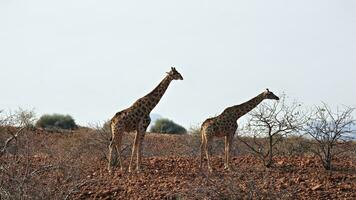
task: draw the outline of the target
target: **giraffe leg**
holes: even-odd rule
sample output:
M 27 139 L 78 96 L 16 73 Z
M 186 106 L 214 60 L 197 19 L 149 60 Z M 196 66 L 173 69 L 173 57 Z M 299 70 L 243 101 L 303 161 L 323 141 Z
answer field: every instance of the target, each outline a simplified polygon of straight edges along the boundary
M 132 166 L 131 168 L 132 164 L 134 155 L 137 149 L 139 139 L 138 138 L 138 134 L 139 134 L 137 131 L 135 137 L 132 150 L 131 157 L 129 165 L 129 172 L 131 172 Z
M 225 145 L 224 143 L 225 147 L 224 150 L 225 156 L 224 165 L 224 169 L 227 169 L 228 167 L 228 163 L 227 165 L 228 161 L 228 135 L 226 135 L 225 138 Z
M 122 137 L 122 136 L 123 135 L 120 135 L 117 140 L 117 142 L 115 146 L 115 147 L 117 154 L 120 165 L 120 170 L 123 171 L 123 164 L 121 154 Z
M 200 168 L 202 168 L 202 165 L 204 157 L 204 149 L 206 145 L 206 141 L 204 136 L 202 132 L 201 142 L 200 151 Z
M 210 163 L 210 155 L 209 157 L 211 146 L 211 139 L 207 137 L 206 138 L 205 149 L 207 160 L 208 169 L 211 173 L 212 171 L 212 169 Z
M 230 170 L 230 166 L 229 161 L 230 163 L 230 150 L 233 138 L 233 136 L 229 135 L 225 137 L 225 143 L 226 147 L 225 152 L 226 159 L 225 161 L 225 165 L 224 169 L 229 170 Z
M 117 150 L 121 147 L 122 133 L 123 133 L 121 129 L 122 128 L 112 127 L 112 136 L 111 141 L 109 145 L 109 156 L 108 171 L 111 172 L 113 166 L 116 166 L 117 162 L 117 161 L 118 156 L 120 161 L 120 165 L 122 168 L 121 156 L 120 151 Z
M 113 154 L 113 150 L 115 143 L 114 145 L 114 140 L 112 139 L 109 145 L 109 159 L 108 166 L 108 170 L 111 174 L 112 167 L 114 164 Z
M 143 143 L 147 127 L 148 127 L 151 121 L 150 117 L 148 115 L 147 117 L 143 119 L 139 125 L 138 130 L 138 138 L 139 140 L 137 150 L 137 162 L 136 169 L 138 173 L 141 169 L 140 170 L 141 164 L 141 159 L 142 155 Z
M 139 140 L 137 148 L 137 156 L 136 171 L 139 172 L 140 172 L 141 162 L 142 150 L 143 140 L 145 135 L 144 133 L 140 133 L 139 136 Z

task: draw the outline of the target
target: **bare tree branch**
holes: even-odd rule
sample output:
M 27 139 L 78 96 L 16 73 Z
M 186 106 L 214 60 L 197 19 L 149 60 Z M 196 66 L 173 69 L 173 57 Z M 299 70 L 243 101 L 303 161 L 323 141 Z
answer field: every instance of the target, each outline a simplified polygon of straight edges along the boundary
M 18 136 L 22 133 L 23 133 L 23 130 L 27 127 L 23 127 L 21 128 L 18 130 L 17 130 L 15 134 L 11 134 L 12 136 L 7 139 L 4 144 L 4 145 L 0 151 L 0 157 L 3 156 L 7 149 L 10 142 L 15 139 L 16 140 Z
M 351 113 L 356 109 L 351 107 L 346 107 L 346 106 L 342 109 L 337 108 L 337 112 L 333 112 L 327 104 L 323 102 L 321 106 L 316 106 L 310 121 L 305 128 L 305 132 L 314 139 L 316 143 L 313 150 L 314 154 L 318 156 L 323 165 L 326 170 L 332 170 L 332 161 L 334 157 L 342 153 L 349 151 L 348 144 L 349 144 L 344 138 L 347 134 L 351 134 L 356 133 L 356 131 L 353 126 L 356 122 Z
M 289 104 L 286 103 L 286 96 L 282 94 L 282 96 L 278 102 L 274 102 L 270 104 L 263 103 L 254 110 L 249 114 L 250 118 L 248 119 L 247 126 L 244 127 L 244 133 L 252 134 L 254 138 L 264 138 L 266 142 L 264 145 L 256 143 L 256 139 L 253 140 L 254 146 L 245 141 L 240 138 L 239 139 L 260 158 L 261 158 L 267 167 L 271 166 L 273 162 L 273 158 L 274 154 L 273 150 L 276 145 L 283 140 L 283 138 L 295 132 L 296 133 L 302 130 L 304 126 L 307 121 L 306 112 L 301 109 L 301 104 L 295 101 Z

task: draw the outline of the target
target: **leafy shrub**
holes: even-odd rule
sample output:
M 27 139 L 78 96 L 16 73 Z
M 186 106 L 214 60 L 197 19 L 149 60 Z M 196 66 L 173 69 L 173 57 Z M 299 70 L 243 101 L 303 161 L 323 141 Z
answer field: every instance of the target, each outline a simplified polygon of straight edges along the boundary
M 77 127 L 77 126 L 73 118 L 69 115 L 54 114 L 50 115 L 46 114 L 47 115 L 42 115 L 38 121 L 36 123 L 36 127 L 47 128 L 51 128 L 70 129 L 76 129 Z
M 150 129 L 151 132 L 159 133 L 176 134 L 184 134 L 187 132 L 185 128 L 168 119 L 158 119 L 155 123 Z

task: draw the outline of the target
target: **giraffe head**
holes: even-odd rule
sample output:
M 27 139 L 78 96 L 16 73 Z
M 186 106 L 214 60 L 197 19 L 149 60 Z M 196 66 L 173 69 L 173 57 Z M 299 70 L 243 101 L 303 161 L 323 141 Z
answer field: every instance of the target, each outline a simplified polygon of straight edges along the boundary
M 265 89 L 267 90 L 264 92 L 264 98 L 266 99 L 270 99 L 279 100 L 279 97 L 274 94 L 273 92 L 269 91 L 269 89 Z
M 173 79 L 176 80 L 183 80 L 183 78 L 181 74 L 174 68 L 176 67 L 171 67 L 171 71 L 166 73 Z

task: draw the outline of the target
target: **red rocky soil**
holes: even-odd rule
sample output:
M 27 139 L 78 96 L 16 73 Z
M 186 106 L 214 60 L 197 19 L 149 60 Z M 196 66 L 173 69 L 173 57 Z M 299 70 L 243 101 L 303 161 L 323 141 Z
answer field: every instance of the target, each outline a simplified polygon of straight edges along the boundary
M 47 133 L 43 132 L 29 133 L 17 142 L 17 148 L 9 149 L 13 152 L 0 157 L 0 199 L 143 199 L 356 199 L 356 162 L 355 157 L 345 156 L 336 160 L 334 164 L 336 170 L 332 172 L 324 171 L 316 157 L 308 156 L 291 156 L 277 157 L 274 168 L 266 169 L 261 162 L 251 155 L 235 153 L 231 161 L 233 168 L 230 172 L 223 170 L 223 160 L 221 156 L 222 149 L 216 150 L 213 156 L 212 164 L 214 168 L 214 173 L 208 173 L 205 165 L 203 169 L 199 169 L 199 139 L 191 136 L 176 136 L 148 134 L 145 139 L 145 152 L 141 173 L 130 173 L 126 171 L 128 164 L 130 148 L 124 150 L 125 160 L 124 165 L 126 170 L 122 171 L 116 168 L 111 175 L 106 170 L 107 163 L 105 156 L 107 148 L 105 143 L 87 130 L 73 133 Z M 126 141 L 133 142 L 131 136 Z
M 89 198 L 110 199 L 122 199 L 126 198 L 139 199 L 160 199 L 164 198 L 169 199 L 356 199 L 356 176 L 355 171 L 339 171 L 329 174 L 322 169 L 314 158 L 277 158 L 277 166 L 273 169 L 264 169 L 253 157 L 247 156 L 242 156 L 234 157 L 232 162 L 235 169 L 229 172 L 223 170 L 222 159 L 214 159 L 213 164 L 215 170 L 212 174 L 202 170 L 198 167 L 198 159 L 189 157 L 176 157 L 151 157 L 145 159 L 143 172 L 139 173 L 132 173 L 117 171 L 112 175 L 101 169 L 93 170 L 91 174 L 87 176 L 78 192 L 71 196 L 75 199 L 85 199 Z M 344 161 L 344 167 L 353 167 L 350 162 Z

